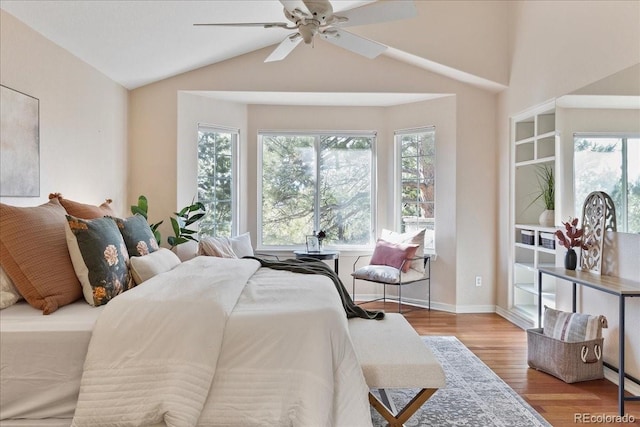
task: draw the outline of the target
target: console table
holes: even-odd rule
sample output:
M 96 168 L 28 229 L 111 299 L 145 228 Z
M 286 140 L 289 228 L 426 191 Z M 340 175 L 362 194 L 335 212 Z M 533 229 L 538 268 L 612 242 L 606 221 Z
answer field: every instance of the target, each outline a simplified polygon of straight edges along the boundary
M 640 401 L 640 396 L 624 396 L 625 377 L 639 384 L 638 380 L 625 373 L 625 300 L 629 297 L 640 297 L 640 282 L 578 270 L 569 270 L 559 267 L 539 267 L 538 272 L 538 326 L 542 328 L 542 275 L 546 274 L 568 282 L 572 282 L 572 311 L 576 313 L 576 295 L 577 285 L 585 286 L 603 292 L 617 296 L 619 304 L 619 365 L 617 369 L 604 361 L 604 365 L 613 370 L 618 372 L 619 379 L 618 402 L 620 416 L 624 416 L 624 401 Z

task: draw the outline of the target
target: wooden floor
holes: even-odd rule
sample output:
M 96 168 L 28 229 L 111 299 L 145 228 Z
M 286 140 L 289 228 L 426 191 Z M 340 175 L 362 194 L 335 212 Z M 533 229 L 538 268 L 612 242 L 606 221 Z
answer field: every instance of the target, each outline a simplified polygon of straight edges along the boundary
M 455 314 L 439 311 L 403 306 L 403 314 L 420 335 L 454 335 L 463 343 L 546 419 L 553 426 L 575 426 L 582 423 L 574 421 L 576 414 L 590 414 L 596 416 L 604 414 L 618 415 L 617 386 L 605 379 L 571 384 L 567 384 L 552 376 L 532 369 L 527 366 L 527 340 L 525 331 L 496 314 Z M 632 402 L 626 401 L 624 410 L 636 419 L 633 424 L 591 423 L 599 426 L 618 425 L 640 425 L 640 402 Z M 382 303 L 369 303 L 362 306 L 371 309 L 383 309 L 389 312 L 397 312 L 397 302 Z

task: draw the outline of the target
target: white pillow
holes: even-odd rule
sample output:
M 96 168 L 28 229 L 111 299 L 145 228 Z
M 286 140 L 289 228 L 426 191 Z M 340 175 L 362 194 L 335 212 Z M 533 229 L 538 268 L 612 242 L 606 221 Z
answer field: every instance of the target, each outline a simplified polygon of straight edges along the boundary
M 19 300 L 23 298 L 22 297 L 11 280 L 7 275 L 0 265 L 0 309 L 6 308 L 14 304 Z
M 227 258 L 237 258 L 235 253 L 228 238 L 224 237 L 207 237 L 201 239 L 198 246 L 198 254 L 201 255 L 218 257 Z
M 399 233 L 385 229 L 383 229 L 380 238 L 388 242 L 394 243 L 415 244 L 419 245 L 415 253 L 415 257 L 423 257 L 424 253 L 425 235 L 426 228 L 413 232 Z M 425 271 L 424 263 L 424 259 L 413 260 L 410 268 L 422 273 Z
M 230 238 L 226 237 L 210 237 L 202 238 L 199 243 L 199 249 L 198 253 L 201 255 L 214 256 L 226 258 L 242 258 L 246 256 L 253 256 L 254 254 L 249 232 L 244 233 L 244 234 Z
M 160 248 L 156 251 L 144 256 L 130 258 L 130 270 L 135 283 L 138 284 L 150 279 L 156 275 L 169 271 L 181 263 L 181 261 L 175 253 L 166 248 Z
M 229 239 L 232 247 L 233 251 L 238 258 L 242 258 L 246 256 L 253 256 L 254 254 L 253 248 L 251 242 L 250 234 L 251 233 L 247 232 L 243 234 Z

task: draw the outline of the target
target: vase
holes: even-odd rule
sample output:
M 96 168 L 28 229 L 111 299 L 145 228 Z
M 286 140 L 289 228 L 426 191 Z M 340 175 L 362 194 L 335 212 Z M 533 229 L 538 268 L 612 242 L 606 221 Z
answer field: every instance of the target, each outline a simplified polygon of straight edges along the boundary
M 570 270 L 575 270 L 577 266 L 577 255 L 574 249 L 570 248 L 571 249 L 568 249 L 565 255 L 565 259 L 564 263 L 565 265 L 565 269 Z
M 542 226 L 549 227 L 553 227 L 555 224 L 555 211 L 553 210 L 544 210 L 539 217 L 539 224 Z

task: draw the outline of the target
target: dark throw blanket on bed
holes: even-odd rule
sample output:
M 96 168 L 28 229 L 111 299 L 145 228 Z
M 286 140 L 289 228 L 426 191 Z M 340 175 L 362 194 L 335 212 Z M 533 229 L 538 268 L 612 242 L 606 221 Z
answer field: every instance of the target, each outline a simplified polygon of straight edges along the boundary
M 288 259 L 283 261 L 266 260 L 261 258 L 248 256 L 247 258 L 254 259 L 260 262 L 261 266 L 278 270 L 285 270 L 305 274 L 320 274 L 329 277 L 333 282 L 336 289 L 340 296 L 345 311 L 348 318 L 360 317 L 366 319 L 372 319 L 379 320 L 384 318 L 384 311 L 374 311 L 364 309 L 353 302 L 344 285 L 336 273 L 329 267 L 321 261 L 311 258 Z

